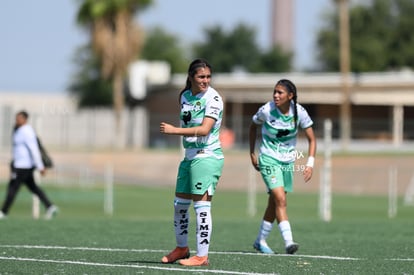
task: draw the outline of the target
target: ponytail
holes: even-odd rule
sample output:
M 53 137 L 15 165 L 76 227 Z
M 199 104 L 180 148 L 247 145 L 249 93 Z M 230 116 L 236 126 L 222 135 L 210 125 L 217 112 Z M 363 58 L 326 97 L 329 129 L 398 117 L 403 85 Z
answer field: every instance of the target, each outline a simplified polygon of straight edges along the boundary
M 187 76 L 186 83 L 185 87 L 181 90 L 181 91 L 178 98 L 179 102 L 180 105 L 181 102 L 181 97 L 183 93 L 187 90 L 191 88 L 191 82 L 189 78 L 189 76 Z
M 293 94 L 293 98 L 292 98 L 294 105 L 294 124 L 295 130 L 297 127 L 298 120 L 297 101 L 297 89 L 294 83 L 291 81 L 287 79 L 282 79 L 278 81 L 276 85 L 281 85 L 285 87 L 288 91 L 288 92 Z

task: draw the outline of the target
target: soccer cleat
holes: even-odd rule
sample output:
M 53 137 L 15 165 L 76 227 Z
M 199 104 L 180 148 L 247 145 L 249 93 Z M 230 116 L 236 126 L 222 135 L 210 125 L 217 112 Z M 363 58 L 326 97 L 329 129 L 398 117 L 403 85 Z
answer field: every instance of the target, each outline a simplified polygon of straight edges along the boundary
M 184 259 L 179 261 L 179 264 L 186 266 L 207 266 L 209 265 L 208 256 L 194 256 L 187 259 Z
M 286 253 L 289 254 L 293 254 L 298 250 L 299 246 L 300 245 L 296 243 L 292 243 L 292 244 L 286 247 Z
M 58 208 L 54 205 L 50 205 L 52 206 L 48 207 L 45 215 L 45 219 L 48 220 L 52 219 L 57 213 L 58 212 Z
M 274 252 L 266 243 L 266 242 L 261 243 L 256 241 L 255 241 L 253 245 L 253 248 L 262 253 L 267 254 L 274 254 Z
M 188 247 L 176 247 L 175 249 L 161 259 L 161 262 L 166 264 L 167 263 L 173 263 L 178 260 L 182 259 L 189 258 L 190 254 L 190 251 Z
M 5 219 L 6 217 L 6 216 L 3 211 L 0 211 L 0 219 Z

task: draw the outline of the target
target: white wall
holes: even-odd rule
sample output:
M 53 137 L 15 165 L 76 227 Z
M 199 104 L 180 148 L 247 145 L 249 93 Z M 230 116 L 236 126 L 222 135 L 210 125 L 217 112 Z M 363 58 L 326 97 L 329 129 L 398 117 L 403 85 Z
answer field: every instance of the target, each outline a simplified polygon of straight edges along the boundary
M 62 149 L 68 149 L 72 148 L 89 150 L 110 148 L 116 146 L 115 123 L 114 115 L 112 109 L 101 108 L 93 109 L 84 109 L 78 110 L 76 101 L 66 94 L 28 93 L 3 93 L 0 93 L 0 145 L 1 149 L 6 149 L 10 148 L 10 141 L 15 114 L 19 111 L 26 110 L 29 114 L 29 123 L 33 126 L 47 148 Z M 125 140 L 122 142 L 123 146 L 138 148 L 147 146 L 147 139 L 148 119 L 146 110 L 142 108 L 137 108 L 133 111 L 125 110 L 123 114 L 122 128 L 124 133 Z

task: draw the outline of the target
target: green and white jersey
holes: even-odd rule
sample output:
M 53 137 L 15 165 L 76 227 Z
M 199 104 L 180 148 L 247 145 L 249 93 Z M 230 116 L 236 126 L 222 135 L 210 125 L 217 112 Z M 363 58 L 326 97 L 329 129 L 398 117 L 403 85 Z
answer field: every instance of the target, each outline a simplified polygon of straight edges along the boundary
M 216 90 L 210 87 L 204 92 L 199 93 L 193 97 L 191 90 L 187 90 L 182 93 L 180 101 L 181 105 L 181 111 L 180 115 L 181 127 L 188 128 L 202 125 L 203 117 L 208 117 L 212 118 L 216 121 L 209 134 L 205 136 L 183 136 L 183 145 L 185 149 L 185 158 L 191 160 L 195 158 L 213 156 L 219 159 L 224 158 L 221 148 L 219 137 L 219 133 L 222 120 L 223 110 L 223 102 L 221 97 Z
M 290 163 L 295 161 L 297 152 L 295 150 L 298 127 L 305 129 L 312 126 L 313 122 L 305 109 L 300 104 L 296 104 L 298 115 L 298 120 L 295 128 L 294 113 L 294 103 L 292 102 L 289 110 L 289 114 L 285 115 L 280 112 L 273 101 L 271 101 L 260 107 L 256 114 L 253 117 L 253 122 L 258 125 L 262 125 L 261 129 L 262 139 L 260 147 L 260 154 L 264 154 L 284 163 Z

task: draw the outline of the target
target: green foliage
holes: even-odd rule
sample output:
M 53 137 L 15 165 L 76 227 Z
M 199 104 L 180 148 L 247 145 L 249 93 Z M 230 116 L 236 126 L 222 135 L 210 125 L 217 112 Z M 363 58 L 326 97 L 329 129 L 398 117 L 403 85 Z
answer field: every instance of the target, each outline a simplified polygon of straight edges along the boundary
M 394 7 L 397 11 L 395 27 L 395 31 L 391 33 L 389 53 L 391 57 L 390 58 L 390 67 L 407 67 L 414 68 L 414 20 L 412 15 L 414 14 L 414 4 L 412 0 L 398 0 L 398 5 Z
M 112 88 L 110 80 L 106 80 L 101 76 L 100 61 L 93 52 L 90 46 L 85 46 L 78 49 L 75 55 L 74 62 L 76 68 L 76 72 L 73 76 L 69 88 L 70 92 L 77 97 L 79 107 L 108 106 L 112 106 Z
M 169 62 L 171 66 L 172 73 L 185 73 L 187 69 L 188 63 L 192 58 L 199 57 L 204 57 L 212 64 L 214 72 L 231 72 L 238 69 L 255 73 L 266 72 L 285 72 L 291 69 L 292 53 L 286 53 L 279 46 L 275 46 L 266 51 L 261 51 L 255 41 L 255 30 L 243 24 L 239 24 L 235 29 L 229 32 L 225 32 L 220 26 L 213 27 L 205 30 L 207 40 L 202 43 L 197 43 L 193 45 L 193 52 L 187 52 L 176 36 L 169 34 L 159 27 L 148 30 L 143 49 L 139 59 L 152 60 L 163 60 Z M 70 89 L 78 98 L 81 106 L 109 106 L 112 102 L 110 82 L 104 80 L 100 70 L 101 66 L 101 62 L 94 54 L 90 47 L 80 50 L 76 53 L 75 62 L 77 73 L 74 75 Z
M 118 12 L 119 10 L 126 9 L 130 10 L 132 14 L 139 9 L 141 11 L 149 6 L 152 2 L 152 0 L 110 0 L 112 1 L 104 0 L 80 0 L 80 6 L 77 17 L 78 23 L 82 25 L 87 25 L 95 19 L 108 16 L 112 16 Z
M 412 31 L 414 27 L 414 17 L 412 17 L 414 10 L 414 2 L 410 0 L 375 0 L 368 3 L 352 5 L 349 10 L 350 36 L 351 71 L 356 72 L 382 71 L 406 67 L 414 67 L 414 35 Z M 331 13 L 325 14 L 326 24 L 318 33 L 317 44 L 319 49 L 318 58 L 320 62 L 320 70 L 333 71 L 339 71 L 339 27 L 337 11 L 333 10 Z
M 215 72 L 231 72 L 235 70 L 239 70 L 251 72 L 281 72 L 290 70 L 291 54 L 284 53 L 279 47 L 274 47 L 268 52 L 262 52 L 258 46 L 255 39 L 256 31 L 252 28 L 240 22 L 232 31 L 225 32 L 220 25 L 215 26 L 205 29 L 206 38 L 204 42 L 196 43 L 193 48 L 193 55 L 196 57 L 204 57 L 211 63 Z
M 120 123 L 120 113 L 124 107 L 124 88 L 123 81 L 128 65 L 135 57 L 139 53 L 140 47 L 140 33 L 138 28 L 134 24 L 132 19 L 134 14 L 142 10 L 151 4 L 152 0 L 81 0 L 77 16 L 77 20 L 80 25 L 90 31 L 90 47 L 80 50 L 76 53 L 75 62 L 78 68 L 76 74 L 74 75 L 70 89 L 73 94 L 77 95 L 80 107 L 89 106 L 107 106 L 113 103 L 117 118 L 117 123 Z
M 292 60 L 293 54 L 289 53 L 285 53 L 280 46 L 277 45 L 272 47 L 269 51 L 262 53 L 258 59 L 257 65 L 251 68 L 251 72 L 255 73 L 266 72 L 274 72 L 276 73 L 290 71 L 292 67 Z
M 145 60 L 162 60 L 166 61 L 170 64 L 172 73 L 181 73 L 186 72 L 188 64 L 188 60 L 184 57 L 184 51 L 181 47 L 178 39 L 176 36 L 166 33 L 161 27 L 156 27 L 150 30 L 147 30 L 147 38 L 146 36 L 144 47 L 141 54 L 141 58 Z

